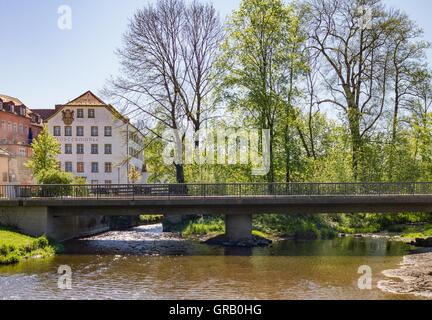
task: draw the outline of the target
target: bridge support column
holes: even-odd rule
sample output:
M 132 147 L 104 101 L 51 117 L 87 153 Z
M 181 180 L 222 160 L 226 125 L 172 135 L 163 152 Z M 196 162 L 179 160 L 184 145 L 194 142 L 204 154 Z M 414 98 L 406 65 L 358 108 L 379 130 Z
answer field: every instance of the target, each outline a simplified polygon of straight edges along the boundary
M 226 235 L 229 240 L 233 242 L 244 240 L 252 240 L 252 214 L 240 214 L 238 215 L 226 215 L 225 218 Z
M 183 221 L 183 217 L 182 215 L 172 214 L 166 214 L 164 215 L 163 226 L 163 231 L 166 232 L 170 232 L 175 231 L 175 226 L 179 224 Z

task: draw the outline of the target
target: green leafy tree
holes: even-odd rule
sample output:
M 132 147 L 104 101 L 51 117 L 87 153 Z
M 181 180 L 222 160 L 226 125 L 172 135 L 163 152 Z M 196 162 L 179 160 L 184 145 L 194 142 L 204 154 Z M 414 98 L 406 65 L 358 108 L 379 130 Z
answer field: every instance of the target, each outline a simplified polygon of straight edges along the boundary
M 242 108 L 246 124 L 252 124 L 258 128 L 270 130 L 270 171 L 267 178 L 270 183 L 276 180 L 275 156 L 278 139 L 278 124 L 282 122 L 285 124 L 289 123 L 287 118 L 294 114 L 291 109 L 296 92 L 294 84 L 299 69 L 298 58 L 299 44 L 301 40 L 299 33 L 299 21 L 294 6 L 285 4 L 280 0 L 249 0 L 241 2 L 240 8 L 234 12 L 228 25 L 227 36 L 222 48 L 223 52 L 220 61 L 220 68 L 225 71 L 222 86 L 223 95 L 229 102 L 232 108 Z M 289 144 L 288 134 L 285 138 L 285 144 Z M 287 125 L 282 126 L 286 131 Z
M 141 174 L 139 170 L 134 166 L 132 166 L 129 172 L 129 180 L 134 184 L 138 182 L 141 178 Z
M 39 184 L 69 184 L 73 182 L 73 175 L 61 171 L 58 165 L 58 156 L 61 152 L 61 144 L 49 133 L 48 128 L 44 126 L 43 130 L 33 142 L 32 145 L 33 153 L 30 161 L 26 164 L 33 172 L 33 174 Z

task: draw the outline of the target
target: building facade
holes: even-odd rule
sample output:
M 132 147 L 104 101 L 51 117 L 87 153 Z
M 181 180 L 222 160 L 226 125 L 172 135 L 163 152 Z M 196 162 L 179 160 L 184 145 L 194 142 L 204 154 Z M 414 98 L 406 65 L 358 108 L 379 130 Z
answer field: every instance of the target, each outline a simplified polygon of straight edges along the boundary
M 10 176 L 9 165 L 11 157 L 9 153 L 5 150 L 1 148 L 0 149 L 0 185 L 3 184 L 8 184 L 10 181 Z
M 9 165 L 9 174 L 8 183 L 30 184 L 34 182 L 31 171 L 25 166 L 32 154 L 31 144 L 33 140 L 42 130 L 43 126 L 42 119 L 40 115 L 32 111 L 18 99 L 8 96 L 0 94 L 0 147 L 8 153 L 10 158 Z
M 142 133 L 130 123 L 130 120 L 121 115 L 114 107 L 105 103 L 91 92 L 90 91 L 63 105 L 57 105 L 55 109 L 49 110 L 37 110 L 42 116 L 51 134 L 56 137 L 61 144 L 61 153 L 59 157 L 59 162 L 63 170 L 86 179 L 87 183 L 94 184 L 125 184 L 132 183 L 129 178 L 129 174 L 134 166 L 141 174 L 141 179 L 135 183 L 145 183 L 147 178 L 146 167 L 144 162 L 143 137 Z

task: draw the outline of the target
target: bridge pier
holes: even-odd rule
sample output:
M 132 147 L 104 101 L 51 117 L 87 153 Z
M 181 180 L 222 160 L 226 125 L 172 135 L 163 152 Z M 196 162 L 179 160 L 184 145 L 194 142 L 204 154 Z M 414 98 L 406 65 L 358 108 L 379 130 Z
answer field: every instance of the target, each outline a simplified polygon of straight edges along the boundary
M 252 240 L 252 214 L 235 214 L 233 215 L 226 215 L 225 218 L 226 237 L 228 238 L 230 242 L 236 242 L 244 240 Z
M 166 232 L 170 232 L 175 231 L 175 226 L 179 224 L 183 221 L 183 216 L 178 214 L 166 214 L 164 215 L 163 224 L 163 231 Z

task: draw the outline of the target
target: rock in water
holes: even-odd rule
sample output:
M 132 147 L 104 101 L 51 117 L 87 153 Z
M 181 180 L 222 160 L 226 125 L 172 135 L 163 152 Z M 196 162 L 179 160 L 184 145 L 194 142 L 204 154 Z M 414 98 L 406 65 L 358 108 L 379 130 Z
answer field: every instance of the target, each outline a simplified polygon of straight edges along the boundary
M 428 247 L 426 248 L 432 247 L 432 237 L 426 239 L 418 238 L 413 242 L 411 242 L 411 244 L 417 247 Z
M 224 235 L 220 235 L 203 242 L 209 245 L 219 245 L 229 247 L 243 247 L 247 248 L 258 247 L 263 247 L 268 246 L 272 244 L 272 240 L 266 239 L 258 236 L 254 236 L 250 239 L 246 239 L 237 241 L 231 241 Z

